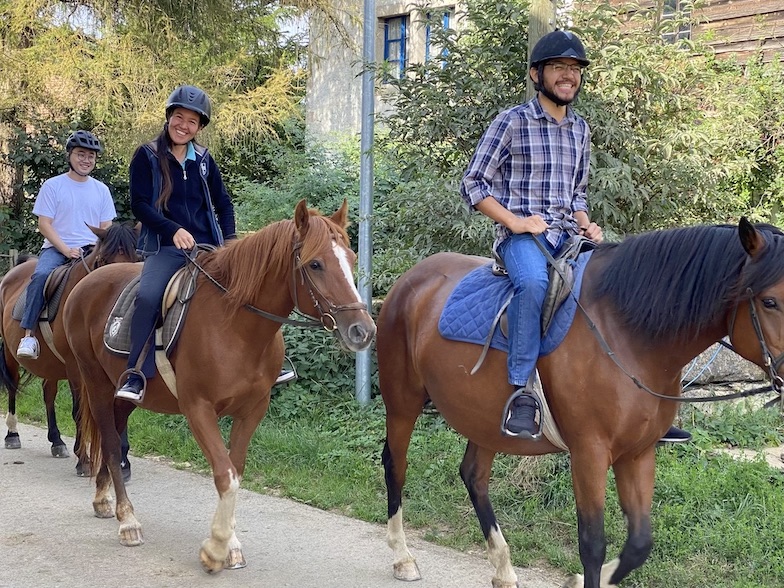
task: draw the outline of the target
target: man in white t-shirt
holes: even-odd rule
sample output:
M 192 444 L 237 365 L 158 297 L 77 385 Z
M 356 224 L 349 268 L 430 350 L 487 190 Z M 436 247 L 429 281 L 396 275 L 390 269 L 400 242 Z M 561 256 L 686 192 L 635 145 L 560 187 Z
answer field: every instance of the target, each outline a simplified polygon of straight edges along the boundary
M 38 229 L 45 238 L 38 262 L 26 291 L 26 302 L 21 325 L 25 332 L 17 351 L 17 357 L 37 359 L 39 354 L 39 342 L 33 334 L 45 303 L 44 289 L 47 278 L 55 268 L 83 255 L 83 247 L 94 244 L 97 238 L 87 225 L 107 229 L 117 215 L 110 192 L 106 185 L 90 176 L 95 167 L 97 156 L 102 150 L 100 142 L 90 131 L 78 130 L 69 137 L 66 143 L 69 171 L 44 182 L 34 204 L 33 212 L 38 218 Z

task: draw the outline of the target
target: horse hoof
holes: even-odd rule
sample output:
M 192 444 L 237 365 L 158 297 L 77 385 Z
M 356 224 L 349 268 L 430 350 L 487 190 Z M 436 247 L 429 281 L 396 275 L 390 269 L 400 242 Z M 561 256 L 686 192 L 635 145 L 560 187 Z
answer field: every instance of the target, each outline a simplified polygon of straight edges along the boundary
M 89 463 L 77 463 L 76 468 L 76 475 L 79 477 L 91 477 L 91 468 Z
M 142 545 L 144 542 L 141 526 L 129 526 L 127 527 L 121 527 L 119 532 L 120 542 L 121 545 L 127 547 L 132 547 Z
M 247 564 L 241 549 L 231 549 L 228 556 L 224 562 L 223 568 L 231 570 L 245 568 Z
M 393 565 L 393 574 L 395 579 L 405 581 L 417 581 L 421 579 L 421 575 L 415 560 L 409 560 L 411 561 L 398 562 Z
M 18 434 L 13 434 L 9 433 L 5 439 L 5 449 L 21 449 L 21 443 L 20 438 Z
M 584 578 L 581 574 L 576 574 L 568 579 L 566 583 L 563 586 L 563 588 L 584 588 Z
M 492 583 L 492 588 L 520 588 L 520 584 L 516 581 L 512 582 L 507 582 L 493 578 Z
M 70 457 L 70 453 L 65 445 L 53 445 L 51 448 L 52 457 L 59 458 L 65 458 Z
M 203 570 L 209 574 L 214 574 L 221 571 L 224 566 L 224 561 L 217 561 L 210 556 L 202 546 L 199 556 Z
M 114 510 L 111 503 L 107 501 L 104 502 L 94 503 L 93 502 L 94 514 L 97 518 L 114 518 Z

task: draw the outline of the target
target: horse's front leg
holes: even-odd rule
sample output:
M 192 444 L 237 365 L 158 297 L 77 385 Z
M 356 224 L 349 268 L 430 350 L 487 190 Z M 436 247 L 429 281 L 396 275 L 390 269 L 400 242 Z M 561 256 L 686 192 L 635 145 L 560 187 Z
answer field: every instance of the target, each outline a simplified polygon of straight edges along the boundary
M 627 539 L 619 558 L 617 567 L 610 575 L 606 569 L 602 575 L 603 580 L 608 582 L 602 586 L 616 586 L 631 572 L 644 564 L 652 549 L 653 543 L 650 513 L 654 488 L 655 468 L 655 444 L 644 454 L 635 458 L 622 458 L 613 465 L 620 505 L 626 517 L 627 523 Z
M 606 452 L 602 452 L 600 444 L 598 449 L 586 450 L 582 448 L 572 450 L 571 458 L 572 464 L 572 478 L 577 511 L 579 552 L 585 575 L 575 575 L 565 583 L 563 588 L 602 588 L 613 585 L 602 582 L 602 575 L 606 578 L 608 569 L 611 574 L 618 562 L 609 563 L 604 575 L 602 569 L 606 554 L 606 540 L 604 526 L 604 516 L 606 492 L 606 477 L 609 464 Z
M 476 513 L 487 544 L 488 558 L 496 570 L 492 581 L 493 588 L 514 588 L 518 586 L 516 573 L 512 567 L 509 548 L 496 519 L 489 497 L 489 484 L 495 452 L 480 447 L 469 440 L 460 469 L 460 475 L 467 489 Z
M 211 466 L 215 485 L 219 496 L 218 505 L 212 521 L 210 537 L 203 542 L 200 551 L 200 559 L 203 569 L 209 573 L 219 572 L 228 564 L 230 552 L 234 552 L 236 561 L 231 567 L 244 567 L 245 562 L 241 552 L 241 547 L 235 533 L 235 515 L 236 497 L 240 484 L 240 477 L 224 444 L 218 424 L 217 415 L 209 405 L 199 410 L 191 409 L 185 414 L 194 437 Z
M 58 381 L 46 379 L 42 381 L 43 397 L 46 411 L 48 432 L 47 437 L 51 445 L 51 453 L 53 457 L 60 458 L 70 457 L 70 454 L 65 443 L 62 439 L 57 423 L 55 404 L 56 398 L 58 391 Z

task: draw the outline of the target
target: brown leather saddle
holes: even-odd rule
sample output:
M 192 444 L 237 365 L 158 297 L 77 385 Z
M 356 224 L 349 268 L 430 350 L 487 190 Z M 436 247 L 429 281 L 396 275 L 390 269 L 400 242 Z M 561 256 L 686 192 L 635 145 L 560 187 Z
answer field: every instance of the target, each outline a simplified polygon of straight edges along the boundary
M 72 270 L 76 264 L 83 263 L 83 259 L 76 259 L 59 266 L 50 273 L 45 284 L 44 290 L 45 306 L 39 318 L 39 322 L 45 321 L 50 323 L 53 322 L 57 314 L 68 279 Z M 12 318 L 16 320 L 21 321 L 24 311 L 27 295 L 27 289 L 25 288 L 17 299 L 12 311 Z
M 551 262 L 548 267 L 549 282 L 541 317 L 541 333 L 545 334 L 556 312 L 572 290 L 574 283 L 574 269 L 575 261 L 580 254 L 592 250 L 596 247 L 596 243 L 582 236 L 575 235 L 566 240 L 555 259 L 555 266 Z M 508 275 L 501 258 L 493 248 L 493 274 L 498 275 Z M 507 303 L 499 313 L 497 320 L 504 335 L 508 337 L 508 322 L 506 312 Z

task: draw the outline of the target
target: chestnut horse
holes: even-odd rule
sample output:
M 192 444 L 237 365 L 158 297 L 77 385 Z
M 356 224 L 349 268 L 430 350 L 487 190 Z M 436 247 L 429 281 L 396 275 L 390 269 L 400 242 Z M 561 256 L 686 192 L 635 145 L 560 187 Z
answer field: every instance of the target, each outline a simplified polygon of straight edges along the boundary
M 47 418 L 48 438 L 51 443 L 51 452 L 53 457 L 69 457 L 68 449 L 62 439 L 56 422 L 55 403 L 59 380 L 69 380 L 73 401 L 72 415 L 77 423 L 77 439 L 74 449 L 78 456 L 77 473 L 84 476 L 87 456 L 79 455 L 78 418 L 79 402 L 77 381 L 78 370 L 68 347 L 63 327 L 62 310 L 65 301 L 76 284 L 95 268 L 111 263 L 137 261 L 136 242 L 139 234 L 132 223 L 115 223 L 106 229 L 90 227 L 98 239 L 96 244 L 86 256 L 73 262 L 61 294 L 60 309 L 51 323 L 52 341 L 56 354 L 45 340 L 39 329 L 36 334 L 40 344 L 40 355 L 36 360 L 16 357 L 16 350 L 24 332 L 19 321 L 12 317 L 12 312 L 17 300 L 27 287 L 38 260 L 32 256 L 22 260 L 4 276 L 0 285 L 0 385 L 8 390 L 8 402 L 9 408 L 6 420 L 8 432 L 5 438 L 5 448 L 16 449 L 22 447 L 17 429 L 16 402 L 20 380 L 19 367 L 23 366 L 27 373 L 41 378 Z
M 354 284 L 352 272 L 356 257 L 347 240 L 347 202 L 331 217 L 322 216 L 301 200 L 296 207 L 293 220 L 282 220 L 198 258 L 198 280 L 178 342 L 169 359 L 176 373 L 176 398 L 160 377 L 149 379 L 141 407 L 156 412 L 185 415 L 195 438 L 211 466 L 219 498 L 209 537 L 201 545 L 200 561 L 207 572 L 246 565 L 235 530 L 235 497 L 242 479 L 249 441 L 269 407 L 270 391 L 282 367 L 284 350 L 280 326 L 294 309 L 319 321 L 307 321 L 308 326 L 321 324 L 353 352 L 363 350 L 371 344 L 376 328 Z M 143 544 L 143 534 L 119 472 L 120 437 L 135 404 L 114 398 L 115 385 L 126 368 L 126 358 L 109 353 L 103 342 L 105 322 L 122 290 L 140 272 L 141 264 L 107 266 L 91 274 L 79 284 L 67 301 L 64 318 L 70 344 L 82 375 L 82 407 L 89 407 L 82 419 L 83 440 L 90 442 L 94 471 L 98 471 L 93 506 L 96 517 L 112 517 L 110 485 L 114 483 L 120 542 L 124 547 Z M 227 415 L 233 417 L 228 452 L 217 420 Z
M 539 359 L 537 366 L 550 411 L 570 454 L 577 517 L 579 552 L 585 575 L 572 576 L 565 586 L 596 588 L 614 586 L 645 562 L 652 548 L 651 511 L 657 441 L 673 421 L 678 403 L 653 395 L 680 396 L 682 367 L 709 346 L 727 335 L 739 355 L 769 370 L 776 383 L 784 349 L 784 235 L 770 225 L 752 225 L 743 218 L 738 226 L 700 226 L 640 234 L 620 242 L 599 245 L 585 268 L 579 300 L 580 309 L 560 346 Z M 466 274 L 491 260 L 443 252 L 423 260 L 399 278 L 384 301 L 378 321 L 377 350 L 381 393 L 386 407 L 387 436 L 382 456 L 388 493 L 388 543 L 394 552 L 394 576 L 405 581 L 419 579 L 419 570 L 406 544 L 402 513 L 402 493 L 407 467 L 407 451 L 414 425 L 424 405 L 430 400 L 450 425 L 469 440 L 460 471 L 478 517 L 495 572 L 492 582 L 495 588 L 510 588 L 518 585 L 508 549 L 487 494 L 495 454 L 538 455 L 562 451 L 547 439 L 532 441 L 502 436 L 500 426 L 505 403 L 513 390 L 507 381 L 506 353 L 491 349 L 475 375 L 470 375 L 482 346 L 443 339 L 437 325 L 449 294 Z M 627 522 L 627 540 L 618 558 L 607 564 L 604 516 L 607 470 L 613 467 L 619 500 Z

